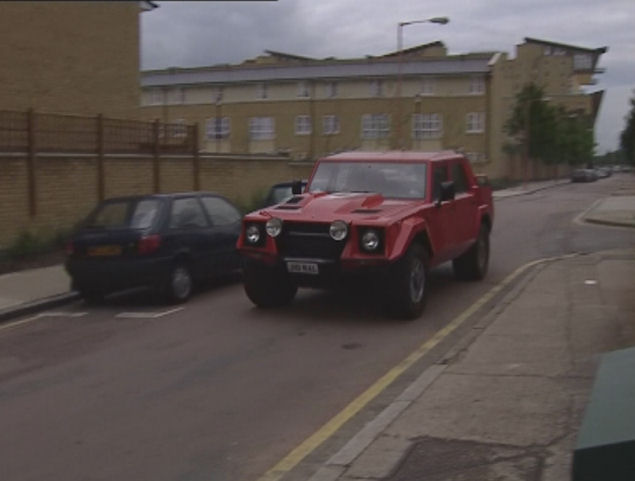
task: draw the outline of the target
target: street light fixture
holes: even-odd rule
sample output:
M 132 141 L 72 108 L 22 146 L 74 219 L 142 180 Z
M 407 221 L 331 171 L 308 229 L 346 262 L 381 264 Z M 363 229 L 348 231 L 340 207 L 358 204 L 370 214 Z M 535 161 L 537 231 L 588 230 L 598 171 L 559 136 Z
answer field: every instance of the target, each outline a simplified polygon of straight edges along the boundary
M 401 133 L 402 129 L 402 104 L 401 100 L 402 92 L 402 74 L 403 54 L 403 27 L 408 25 L 424 23 L 433 23 L 443 25 L 449 23 L 449 17 L 433 17 L 428 19 L 417 20 L 401 22 L 398 23 L 397 36 L 398 68 L 398 81 L 396 94 L 398 105 L 397 132 L 396 133 L 397 138 L 396 143 L 398 147 L 403 148 L 403 141 Z

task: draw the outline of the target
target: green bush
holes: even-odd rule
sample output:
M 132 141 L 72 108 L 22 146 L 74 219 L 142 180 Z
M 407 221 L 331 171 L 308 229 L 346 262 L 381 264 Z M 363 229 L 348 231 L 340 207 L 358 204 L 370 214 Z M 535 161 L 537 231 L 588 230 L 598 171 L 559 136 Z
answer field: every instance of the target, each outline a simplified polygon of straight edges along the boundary
M 237 198 L 234 202 L 239 209 L 243 215 L 258 209 L 262 207 L 265 198 L 267 193 L 266 190 L 261 190 L 251 193 L 247 199 L 241 197 Z
M 32 257 L 60 250 L 64 247 L 64 243 L 68 237 L 68 232 L 64 231 L 59 231 L 52 233 L 48 233 L 44 232 L 36 233 L 27 230 L 20 233 L 18 237 L 0 256 L 0 258 L 9 259 L 15 259 Z

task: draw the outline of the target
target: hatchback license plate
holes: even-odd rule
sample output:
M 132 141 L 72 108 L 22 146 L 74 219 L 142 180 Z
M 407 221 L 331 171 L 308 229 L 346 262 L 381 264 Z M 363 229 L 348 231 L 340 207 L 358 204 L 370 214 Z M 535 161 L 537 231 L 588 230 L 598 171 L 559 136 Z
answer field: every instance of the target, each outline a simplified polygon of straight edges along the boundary
M 117 245 L 105 245 L 101 246 L 97 246 L 89 248 L 87 252 L 89 256 L 117 256 L 121 254 L 122 250 L 121 246 Z
M 291 261 L 293 262 L 287 262 L 287 269 L 289 273 L 295 273 L 317 275 L 319 274 L 318 264 L 314 263 L 302 262 L 297 262 Z

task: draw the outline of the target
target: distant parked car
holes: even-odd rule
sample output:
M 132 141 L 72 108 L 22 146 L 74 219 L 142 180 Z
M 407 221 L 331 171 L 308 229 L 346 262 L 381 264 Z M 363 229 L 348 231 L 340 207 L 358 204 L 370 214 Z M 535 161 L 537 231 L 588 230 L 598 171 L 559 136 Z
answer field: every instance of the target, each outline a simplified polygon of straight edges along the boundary
M 241 215 L 236 207 L 226 199 L 213 193 L 180 193 L 112 198 L 101 202 L 81 224 L 68 243 L 66 268 L 72 279 L 72 288 L 80 293 L 86 300 L 97 301 L 108 293 L 132 287 L 147 286 L 154 288 L 172 302 L 183 302 L 190 297 L 195 283 L 206 278 L 230 272 L 240 267 L 240 259 L 235 248 L 241 227 Z
M 601 167 L 600 168 L 596 168 L 595 171 L 597 175 L 598 178 L 605 178 L 611 176 L 612 174 L 611 170 L 609 168 Z
M 282 182 L 276 184 L 271 187 L 263 203 L 263 207 L 266 207 L 284 202 L 293 196 L 292 189 L 294 182 Z M 300 188 L 303 192 L 307 184 L 307 180 L 295 181 L 299 183 Z
M 572 172 L 571 179 L 572 182 L 592 182 L 597 180 L 598 176 L 594 169 L 577 169 Z

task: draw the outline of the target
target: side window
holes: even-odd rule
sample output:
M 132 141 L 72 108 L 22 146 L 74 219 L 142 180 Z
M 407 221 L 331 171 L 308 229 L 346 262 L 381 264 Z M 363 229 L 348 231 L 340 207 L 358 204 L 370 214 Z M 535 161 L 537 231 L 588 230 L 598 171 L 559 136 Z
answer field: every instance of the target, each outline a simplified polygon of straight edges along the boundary
M 172 204 L 169 226 L 176 229 L 181 228 L 208 227 L 208 223 L 204 213 L 200 204 L 196 198 L 191 197 L 187 198 L 183 198 L 175 199 Z
M 441 164 L 433 166 L 433 200 L 436 200 L 440 198 L 441 187 L 441 183 L 448 180 L 447 172 L 447 168 L 445 164 Z
M 452 164 L 452 180 L 454 181 L 455 191 L 456 194 L 463 193 L 468 191 L 468 181 L 463 165 L 459 162 Z
M 224 199 L 216 197 L 206 196 L 201 199 L 204 206 L 213 225 L 218 226 L 234 224 L 240 221 L 241 215 L 236 208 Z

